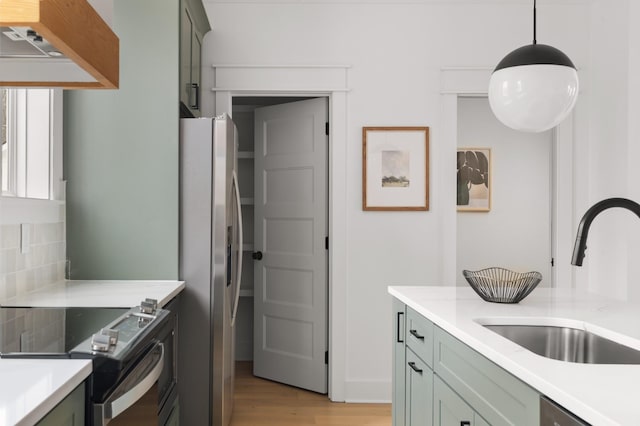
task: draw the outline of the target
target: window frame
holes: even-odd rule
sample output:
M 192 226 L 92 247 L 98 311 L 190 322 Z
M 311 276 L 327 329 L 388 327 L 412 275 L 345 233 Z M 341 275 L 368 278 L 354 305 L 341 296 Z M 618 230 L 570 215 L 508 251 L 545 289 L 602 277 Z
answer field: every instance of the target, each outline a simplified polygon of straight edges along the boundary
M 52 200 L 63 200 L 62 165 L 62 126 L 63 94 L 62 89 L 7 89 L 7 115 L 8 169 L 6 191 L 3 182 L 0 191 L 0 197 L 4 198 Z M 29 164 L 27 157 L 29 139 L 28 118 L 28 90 L 49 90 L 48 120 L 49 128 L 41 130 L 40 133 L 48 134 L 48 181 L 46 185 L 47 198 L 28 196 L 27 177 Z M 0 180 L 5 172 L 0 163 Z
M 3 194 L 0 186 L 0 224 L 33 223 L 56 221 L 64 220 L 65 184 L 62 178 L 63 174 L 63 89 L 52 89 L 50 100 L 50 108 L 49 133 L 50 137 L 49 156 L 49 199 L 20 197 L 9 194 Z

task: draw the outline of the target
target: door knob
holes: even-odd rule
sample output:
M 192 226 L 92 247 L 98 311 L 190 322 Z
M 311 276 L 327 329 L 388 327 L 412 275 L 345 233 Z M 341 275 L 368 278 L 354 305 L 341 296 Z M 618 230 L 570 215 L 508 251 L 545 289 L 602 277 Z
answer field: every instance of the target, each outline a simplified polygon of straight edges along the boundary
M 255 260 L 261 260 L 263 257 L 263 253 L 261 251 L 257 251 L 252 253 L 252 258 Z

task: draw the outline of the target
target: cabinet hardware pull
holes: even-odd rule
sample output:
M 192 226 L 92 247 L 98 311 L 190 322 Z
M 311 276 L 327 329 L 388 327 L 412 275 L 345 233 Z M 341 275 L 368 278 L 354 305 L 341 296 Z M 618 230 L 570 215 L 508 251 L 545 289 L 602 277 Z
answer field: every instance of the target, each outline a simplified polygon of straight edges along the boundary
M 422 374 L 423 370 L 418 368 L 415 363 L 416 362 L 408 362 L 408 365 L 416 372 L 420 374 Z
M 401 318 L 399 317 L 403 316 L 404 318 L 404 312 L 397 312 L 397 339 L 396 337 L 397 343 L 404 343 L 404 341 L 401 337 L 400 327 L 401 325 Z
M 471 422 L 469 421 L 461 421 L 460 424 L 460 426 L 471 426 Z
M 416 338 L 420 340 L 424 340 L 424 336 L 418 334 L 417 330 L 413 329 L 411 331 L 410 329 L 410 334 L 414 336 Z
M 195 93 L 195 102 L 191 102 L 191 108 L 198 110 L 200 109 L 199 88 L 199 84 L 197 83 L 191 83 L 191 92 L 189 97 L 190 101 L 192 99 L 191 95 Z

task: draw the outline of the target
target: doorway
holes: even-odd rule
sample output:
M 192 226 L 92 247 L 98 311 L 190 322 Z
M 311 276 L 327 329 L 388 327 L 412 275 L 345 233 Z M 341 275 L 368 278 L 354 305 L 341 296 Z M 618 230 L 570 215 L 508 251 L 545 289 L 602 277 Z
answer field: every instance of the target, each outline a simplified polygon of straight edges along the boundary
M 328 255 L 325 240 L 328 236 L 328 133 L 325 128 L 328 117 L 328 97 L 238 96 L 232 98 L 232 115 L 238 129 L 239 140 L 238 169 L 245 238 L 243 242 L 244 257 L 238 319 L 236 325 L 236 361 L 254 361 L 254 373 L 258 376 L 322 393 L 328 392 Z
M 490 201 L 490 208 L 471 209 L 467 206 L 458 206 L 457 221 L 457 285 L 467 286 L 461 273 L 462 269 L 475 270 L 496 266 L 523 272 L 538 271 L 544 276 L 540 286 L 553 286 L 552 221 L 553 205 L 552 201 L 553 175 L 552 168 L 554 151 L 553 132 L 528 133 L 515 131 L 505 126 L 496 119 L 491 110 L 487 96 L 465 97 L 461 95 L 458 99 L 457 150 L 461 153 L 486 153 L 488 160 L 488 174 L 487 185 L 468 185 L 473 188 L 481 187 Z

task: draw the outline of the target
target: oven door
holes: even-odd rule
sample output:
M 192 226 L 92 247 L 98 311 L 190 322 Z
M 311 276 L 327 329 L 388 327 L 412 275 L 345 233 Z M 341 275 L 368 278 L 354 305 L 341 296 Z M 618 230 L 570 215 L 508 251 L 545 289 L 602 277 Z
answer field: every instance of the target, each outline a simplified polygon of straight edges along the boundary
M 138 363 L 135 367 L 122 381 L 106 399 L 103 403 L 92 403 L 93 426 L 139 425 L 158 425 L 158 402 L 159 398 L 158 387 L 158 380 L 161 376 L 165 363 L 165 348 L 163 342 L 157 342 Z

